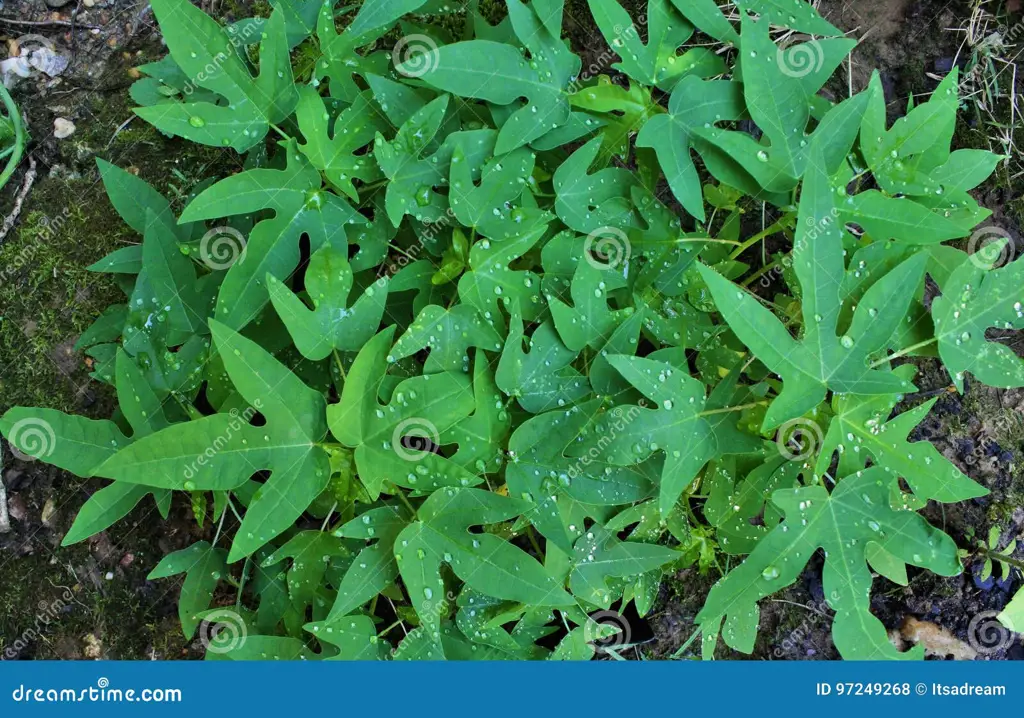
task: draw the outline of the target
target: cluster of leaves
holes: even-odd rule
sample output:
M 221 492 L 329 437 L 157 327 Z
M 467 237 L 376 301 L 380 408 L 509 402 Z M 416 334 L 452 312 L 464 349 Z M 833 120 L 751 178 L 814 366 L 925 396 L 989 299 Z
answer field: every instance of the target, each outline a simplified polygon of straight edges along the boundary
M 651 610 L 663 576 L 690 566 L 723 573 L 696 619 L 709 658 L 719 639 L 745 653 L 755 646 L 759 600 L 794 582 L 820 548 L 836 646 L 846 658 L 902 658 L 869 608 L 873 573 L 906 584 L 908 564 L 951 576 L 961 570 L 955 543 L 916 512 L 928 501 L 957 502 L 986 493 L 927 443 L 907 439 L 932 402 L 893 416 L 894 407 L 915 393 L 912 365 L 894 366 L 898 356 L 938 354 L 959 389 L 967 372 L 991 386 L 1024 386 L 1024 364 L 985 331 L 1024 327 L 1024 259 L 998 268 L 943 242 L 967 236 L 988 214 L 969 195 L 1001 158 L 985 151 L 949 150 L 958 106 L 956 70 L 890 128 L 879 76 L 862 92 L 833 103 L 820 90 L 854 45 L 806 3 L 736 0 L 737 22 L 710 0 L 649 0 L 643 29 L 613 0 L 588 0 L 594 19 L 620 60 L 604 76 L 580 77 L 582 62 L 562 37 L 563 0 L 507 0 L 507 17 L 493 26 L 472 2 L 462 13 L 437 0 L 365 0 L 355 12 L 312 0 L 278 0 L 271 15 L 222 26 L 185 0 L 152 0 L 170 54 L 132 88 L 140 116 L 167 134 L 244 153 L 244 171 L 199 186 L 179 217 L 157 191 L 126 171 L 99 162 L 110 201 L 143 241 L 103 258 L 92 269 L 116 274 L 128 300 L 108 309 L 77 343 L 95 362 L 94 378 L 115 388 L 121 409 L 108 422 L 19 407 L 5 413 L 0 429 L 15 447 L 84 477 L 111 479 L 84 505 L 64 543 L 79 542 L 128 514 L 148 494 L 165 517 L 175 494 L 185 493 L 202 524 L 211 501 L 215 537 L 164 558 L 153 576 L 186 575 L 179 608 L 186 636 L 232 594 L 248 635 L 224 655 L 236 658 L 588 658 L 609 630 L 593 614 L 633 602 L 640 616 Z M 742 238 L 752 206 L 777 219 L 766 231 Z M 753 247 L 771 235 L 779 254 L 752 267 Z M 784 47 L 773 40 L 774 27 L 817 36 Z M 771 299 L 747 290 L 756 278 L 770 278 Z M 941 294 L 926 305 L 926 274 Z

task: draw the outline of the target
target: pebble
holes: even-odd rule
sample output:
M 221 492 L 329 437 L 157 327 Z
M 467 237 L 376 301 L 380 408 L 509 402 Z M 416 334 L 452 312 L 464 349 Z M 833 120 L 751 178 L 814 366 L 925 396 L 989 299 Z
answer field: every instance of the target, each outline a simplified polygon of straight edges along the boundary
M 58 139 L 63 139 L 69 137 L 76 131 L 76 127 L 73 122 L 65 118 L 59 117 L 54 120 L 54 136 Z
M 44 504 L 41 513 L 41 523 L 48 528 L 54 525 L 57 513 L 57 508 L 53 498 L 48 498 Z

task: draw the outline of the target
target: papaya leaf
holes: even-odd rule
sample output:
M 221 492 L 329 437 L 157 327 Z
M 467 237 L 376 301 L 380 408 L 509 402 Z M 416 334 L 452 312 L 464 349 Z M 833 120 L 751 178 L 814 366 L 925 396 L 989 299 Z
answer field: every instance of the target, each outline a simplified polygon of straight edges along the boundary
M 166 133 L 183 137 L 198 143 L 215 146 L 230 146 L 238 152 L 244 152 L 260 142 L 273 124 L 281 121 L 294 111 L 298 98 L 288 53 L 284 12 L 279 8 L 272 13 L 261 46 L 260 76 L 253 78 L 233 36 L 206 14 L 186 0 L 157 0 L 153 9 L 173 59 L 194 84 L 222 96 L 225 104 L 206 102 L 163 103 L 136 109 L 136 114 Z
M 884 346 L 905 315 L 911 299 L 923 276 L 925 256 L 916 255 L 905 261 L 870 288 L 855 311 L 850 328 L 840 336 L 838 330 L 841 282 L 845 272 L 841 231 L 837 226 L 835 201 L 820 151 L 810 162 L 800 198 L 800 210 L 793 254 L 794 269 L 802 291 L 803 340 L 794 339 L 779 319 L 747 293 L 702 264 L 697 266 L 728 325 L 764 364 L 784 378 L 783 392 L 774 400 L 764 416 L 763 431 L 803 415 L 823 400 L 827 388 L 837 392 L 870 395 L 900 393 L 912 389 L 912 384 L 884 370 L 869 368 L 867 359 Z
M 991 328 L 1006 330 L 1024 328 L 1024 260 L 1019 259 L 999 268 L 988 270 L 978 254 L 973 254 L 962 262 L 945 283 L 943 294 L 934 300 L 932 308 L 940 356 L 958 389 L 963 392 L 965 374 L 969 372 L 979 380 L 991 386 L 1006 388 L 1024 386 L 1024 362 L 1006 345 L 988 339 L 985 332 Z
M 353 282 L 352 271 L 344 254 L 328 244 L 316 251 L 310 258 L 305 277 L 305 286 L 313 305 L 312 311 L 282 283 L 271 274 L 267 274 L 267 285 L 271 302 L 287 328 L 299 352 L 308 359 L 319 360 L 329 355 L 332 350 L 356 351 L 374 335 L 384 313 L 389 280 L 385 277 L 367 287 L 351 307 L 347 306 Z
M 924 650 L 919 646 L 901 654 L 888 639 L 883 623 L 870 613 L 869 595 L 872 578 L 866 559 L 869 544 L 875 543 L 905 563 L 923 567 L 945 576 L 957 575 L 961 570 L 954 541 L 913 512 L 889 509 L 889 476 L 881 467 L 840 479 L 830 495 L 822 485 L 775 491 L 772 498 L 786 518 L 760 541 L 746 560 L 715 584 L 696 620 L 705 635 L 705 650 L 711 650 L 720 629 L 728 646 L 746 653 L 752 652 L 760 614 L 757 600 L 795 582 L 813 553 L 820 548 L 827 552 L 823 576 L 826 601 L 836 612 L 832 628 L 835 645 L 846 659 L 921 658 Z

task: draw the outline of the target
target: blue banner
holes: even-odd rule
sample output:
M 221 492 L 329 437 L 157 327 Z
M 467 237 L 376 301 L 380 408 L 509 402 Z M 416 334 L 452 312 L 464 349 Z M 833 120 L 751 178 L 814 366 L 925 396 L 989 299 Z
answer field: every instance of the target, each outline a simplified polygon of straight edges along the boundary
M 1024 691 L 1020 664 L 1009 662 L 894 662 L 629 662 L 607 661 L 571 663 L 293 662 L 216 662 L 0 662 L 0 716 L 181 714 L 182 710 L 226 711 L 229 716 L 258 715 L 400 715 L 421 718 L 437 715 L 488 718 L 546 715 L 722 715 L 793 716 L 804 710 L 829 711 L 829 717 L 845 715 L 910 715 L 908 711 L 928 711 L 929 716 L 995 709 L 1019 709 Z

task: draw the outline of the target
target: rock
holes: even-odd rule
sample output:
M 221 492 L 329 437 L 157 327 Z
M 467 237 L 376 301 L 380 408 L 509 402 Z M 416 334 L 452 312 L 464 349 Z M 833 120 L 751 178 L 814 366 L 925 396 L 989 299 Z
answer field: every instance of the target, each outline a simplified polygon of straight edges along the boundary
M 7 502 L 5 487 L 1 479 L 0 481 L 0 533 L 5 533 L 11 531 L 10 519 Z
M 76 128 L 73 122 L 65 118 L 59 117 L 54 120 L 54 136 L 58 139 L 64 139 L 70 136 L 75 132 Z
M 55 522 L 57 514 L 57 508 L 55 502 L 52 497 L 45 501 L 41 514 L 41 521 L 44 526 L 51 528 Z
M 18 495 L 14 495 L 9 497 L 7 504 L 9 512 L 10 518 L 23 523 L 27 517 L 27 507 L 23 499 Z
M 977 650 L 955 636 L 946 629 L 933 623 L 919 620 L 911 616 L 907 616 L 902 623 L 898 631 L 890 631 L 890 639 L 898 649 L 903 650 L 909 645 L 922 645 L 927 656 L 945 659 L 948 655 L 956 660 L 973 660 L 977 655 Z
M 70 4 L 72 0 L 45 0 L 47 6 L 54 9 L 58 9 Z
M 91 633 L 83 636 L 83 641 L 85 645 L 83 650 L 83 654 L 85 658 L 97 660 L 101 658 L 103 653 L 103 645 L 101 640 Z

